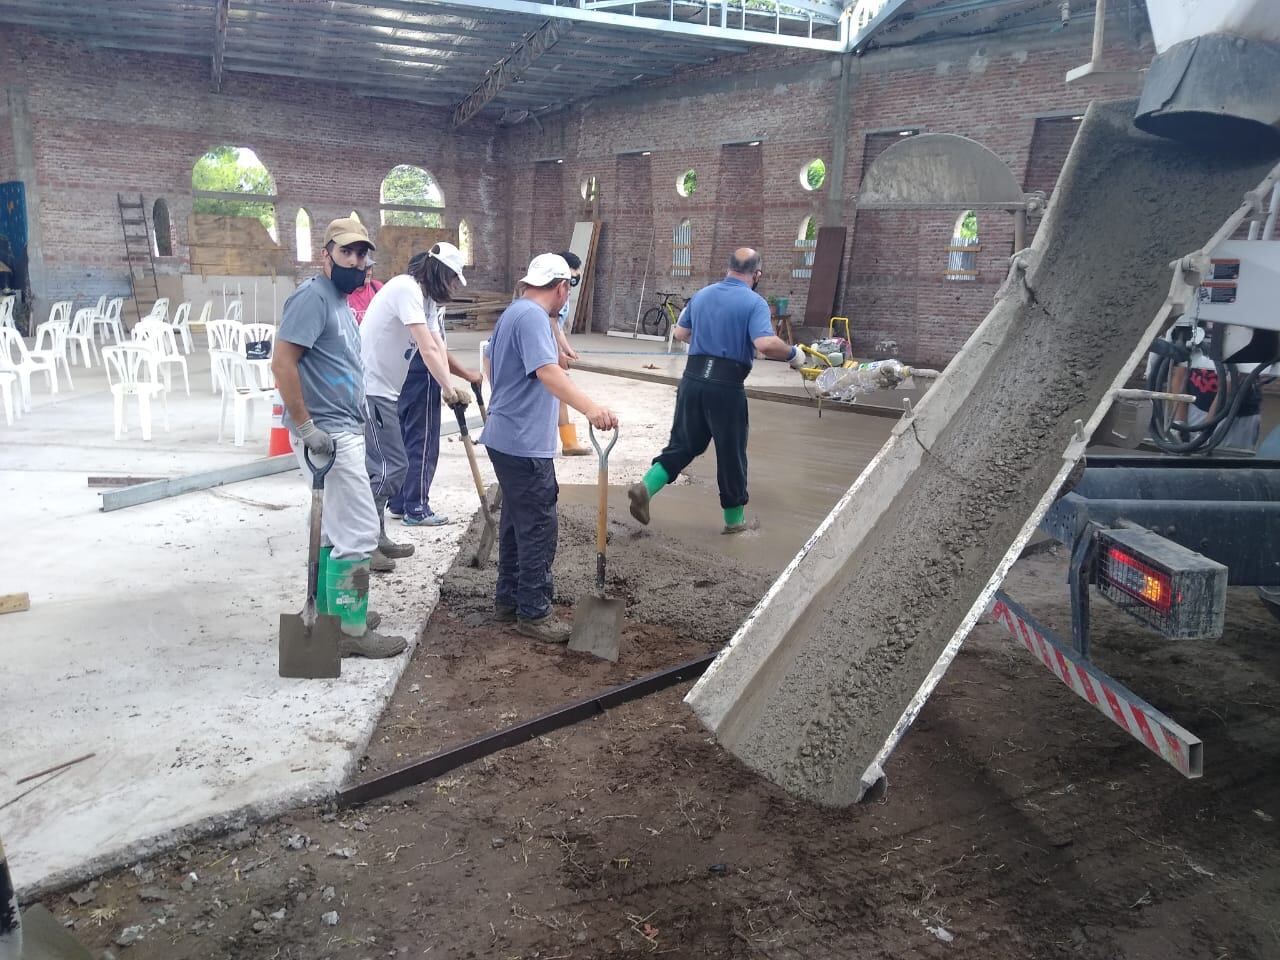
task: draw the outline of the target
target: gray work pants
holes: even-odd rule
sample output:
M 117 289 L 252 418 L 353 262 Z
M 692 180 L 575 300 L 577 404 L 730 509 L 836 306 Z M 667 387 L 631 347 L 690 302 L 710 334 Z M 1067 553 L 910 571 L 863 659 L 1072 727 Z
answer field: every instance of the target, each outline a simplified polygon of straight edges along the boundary
M 331 436 L 335 444 L 335 461 L 324 480 L 322 531 L 322 546 L 333 546 L 333 559 L 348 560 L 369 559 L 377 546 L 380 527 L 366 468 L 365 439 L 362 433 L 336 433 Z M 310 490 L 312 476 L 303 456 L 305 446 L 297 436 L 290 432 L 291 446 L 300 464 L 304 481 Z

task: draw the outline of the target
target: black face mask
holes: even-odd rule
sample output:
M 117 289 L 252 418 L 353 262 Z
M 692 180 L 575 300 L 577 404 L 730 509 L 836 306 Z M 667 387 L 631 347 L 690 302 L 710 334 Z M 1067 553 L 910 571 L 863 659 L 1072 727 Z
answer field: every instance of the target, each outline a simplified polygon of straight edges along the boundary
M 340 266 L 334 261 L 331 265 L 330 279 L 343 295 L 349 295 L 365 284 L 366 268 Z

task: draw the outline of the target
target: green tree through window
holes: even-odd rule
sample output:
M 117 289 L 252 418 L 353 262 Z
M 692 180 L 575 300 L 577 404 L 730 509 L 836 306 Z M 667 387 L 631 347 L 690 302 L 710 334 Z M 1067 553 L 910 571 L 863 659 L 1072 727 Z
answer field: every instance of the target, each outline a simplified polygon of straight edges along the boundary
M 192 173 L 192 186 L 196 194 L 193 204 L 194 213 L 257 219 L 274 239 L 276 227 L 275 206 L 271 201 L 252 200 L 252 194 L 275 195 L 275 185 L 270 173 L 252 150 L 223 144 L 212 149 L 197 160 Z M 240 193 L 247 195 L 243 201 L 199 196 L 199 192 Z
M 383 181 L 381 186 L 380 201 L 385 204 L 421 206 L 424 210 L 381 210 L 381 221 L 384 225 L 413 226 L 438 229 L 444 227 L 443 215 L 444 199 L 438 184 L 429 172 L 419 167 L 405 164 L 394 167 Z
M 816 190 L 820 188 L 825 181 L 827 171 L 825 162 L 821 159 L 815 159 L 807 165 L 804 171 L 804 183 L 808 190 Z

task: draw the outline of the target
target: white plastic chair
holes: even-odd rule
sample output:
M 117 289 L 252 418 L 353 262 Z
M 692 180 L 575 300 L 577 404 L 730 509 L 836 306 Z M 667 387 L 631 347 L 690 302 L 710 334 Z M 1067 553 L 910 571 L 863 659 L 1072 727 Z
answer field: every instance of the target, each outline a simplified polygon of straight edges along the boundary
M 51 305 L 49 318 L 47 322 L 64 322 L 69 323 L 71 319 L 71 315 L 72 301 L 58 301 Z
M 92 309 L 94 313 L 105 316 L 107 300 L 107 296 L 105 294 L 99 296 L 96 306 Z
M 100 327 L 104 334 L 109 331 L 117 344 L 121 343 L 125 340 L 122 321 L 123 297 L 116 297 L 108 301 L 104 312 L 95 314 L 92 323 L 92 328 L 95 336 Z M 105 335 L 101 339 L 106 342 Z
M 132 336 L 135 342 L 146 345 L 155 352 L 154 364 L 157 370 L 163 370 L 166 390 L 172 390 L 171 373 L 170 367 L 174 365 L 181 366 L 187 395 L 190 395 L 189 375 L 186 360 L 178 351 L 175 333 L 173 329 L 166 321 L 149 316 L 134 326 Z
M 148 315 L 167 322 L 168 318 L 169 302 L 169 298 L 162 297 L 155 300 Z
M 255 371 L 241 352 L 222 350 L 211 350 L 211 358 L 222 386 L 222 395 L 218 439 L 220 443 L 223 437 L 228 406 L 232 405 L 234 414 L 234 445 L 243 447 L 247 427 L 252 423 L 252 404 L 259 399 L 271 405 L 275 393 L 274 389 L 260 387 Z
M 14 422 L 15 412 L 15 395 L 18 389 L 18 375 L 10 369 L 0 369 L 0 400 L 3 404 L 6 424 L 11 426 Z M 21 404 L 17 404 L 20 413 Z
M 173 319 L 170 325 L 178 336 L 182 339 L 184 353 L 191 355 L 193 344 L 189 321 L 191 306 L 191 302 L 183 302 L 178 305 L 174 313 Z
M 244 356 L 244 341 L 242 333 L 242 326 L 238 321 L 224 320 L 210 320 L 204 325 L 210 354 L 210 369 L 212 385 L 212 392 L 217 393 L 221 386 L 218 371 L 218 366 L 213 360 L 214 351 L 225 351 Z
M 16 329 L 16 325 L 14 315 L 17 295 L 14 294 L 0 296 L 0 328 L 5 327 Z
M 31 379 L 34 374 L 43 374 L 47 377 L 51 393 L 58 393 L 57 375 L 53 359 L 46 356 L 34 357 L 28 349 L 23 339 L 13 328 L 0 328 L 0 367 L 13 372 L 19 377 L 24 411 L 31 411 Z
M 238 322 L 243 322 L 243 303 L 239 300 L 235 300 L 226 305 L 226 316 L 222 319 Z
M 94 318 L 99 315 L 94 308 L 83 308 L 76 311 L 69 327 L 67 343 L 69 360 L 77 361 L 77 350 L 85 368 L 93 367 L 92 357 L 97 355 L 97 348 L 92 329 Z
M 127 430 L 124 405 L 126 396 L 137 397 L 143 441 L 151 440 L 151 402 L 154 397 L 160 397 L 164 411 L 164 428 L 168 432 L 167 391 L 160 381 L 154 361 L 154 351 L 141 342 L 132 344 L 107 346 L 102 349 L 102 359 L 107 371 L 108 384 L 114 399 L 114 436 L 118 441 Z
M 66 319 L 51 319 L 37 327 L 34 347 L 29 353 L 36 360 L 47 359 L 52 360 L 55 370 L 60 363 L 66 374 L 68 388 L 74 390 L 74 385 L 70 372 L 70 364 L 68 354 L 68 342 L 70 334 L 70 321 Z

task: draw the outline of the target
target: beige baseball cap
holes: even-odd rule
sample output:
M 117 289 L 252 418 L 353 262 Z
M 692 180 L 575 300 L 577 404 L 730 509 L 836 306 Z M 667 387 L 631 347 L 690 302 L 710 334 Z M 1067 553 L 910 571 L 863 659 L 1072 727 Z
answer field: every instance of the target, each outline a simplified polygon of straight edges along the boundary
M 348 217 L 336 219 L 330 222 L 325 232 L 324 245 L 332 241 L 338 246 L 346 246 L 358 243 L 366 243 L 371 250 L 376 249 L 364 225 L 355 218 Z

